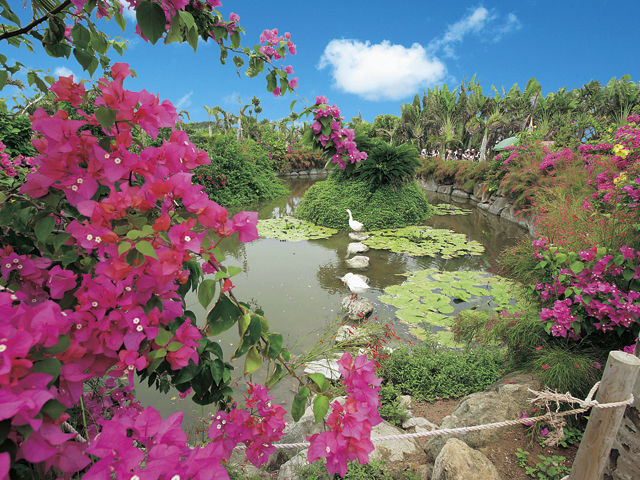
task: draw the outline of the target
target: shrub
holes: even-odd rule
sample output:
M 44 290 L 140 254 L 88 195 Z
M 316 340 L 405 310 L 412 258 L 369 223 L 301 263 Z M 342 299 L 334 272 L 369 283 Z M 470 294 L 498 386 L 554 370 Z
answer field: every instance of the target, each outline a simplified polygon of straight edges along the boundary
M 11 116 L 0 111 L 0 142 L 4 143 L 6 147 L 5 152 L 12 158 L 22 154 L 25 158 L 35 156 L 36 152 L 31 143 L 32 132 L 30 119 L 26 116 Z
M 421 165 L 421 162 L 418 150 L 413 146 L 408 144 L 404 144 L 399 146 L 394 146 L 382 141 L 377 140 L 373 148 L 367 151 L 368 157 L 365 161 L 360 164 L 356 171 L 360 180 L 369 184 L 372 190 L 386 184 L 396 187 L 409 182 L 413 182 L 417 171 Z M 359 148 L 364 148 L 360 143 Z
M 381 364 L 379 374 L 385 383 L 391 384 L 403 394 L 410 395 L 419 400 L 433 401 L 437 398 L 458 398 L 475 392 L 482 391 L 499 378 L 504 366 L 501 349 L 470 348 L 459 351 L 442 348 L 428 343 L 409 347 L 401 347 L 395 350 Z
M 386 228 L 396 228 L 419 224 L 432 216 L 433 209 L 426 200 L 424 194 L 414 182 L 396 187 L 389 184 L 383 185 L 372 191 L 369 184 L 354 178 L 335 178 L 340 175 L 332 174 L 329 179 L 315 184 L 307 191 L 297 211 L 298 217 L 322 226 L 344 230 L 349 230 L 347 209 L 351 210 L 354 218 L 363 223 L 366 230 L 374 230 Z
M 222 205 L 240 205 L 270 199 L 290 193 L 276 178 L 272 168 L 271 162 L 267 155 L 255 142 L 248 140 L 238 143 L 233 134 L 216 136 L 207 150 L 212 164 L 198 167 L 194 171 L 193 182 L 204 185 L 205 190 L 211 199 Z

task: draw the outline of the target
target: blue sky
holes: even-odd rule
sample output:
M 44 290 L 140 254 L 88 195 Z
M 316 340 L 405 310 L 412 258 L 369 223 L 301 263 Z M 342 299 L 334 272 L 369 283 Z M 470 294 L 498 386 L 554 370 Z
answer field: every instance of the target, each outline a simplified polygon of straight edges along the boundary
M 635 82 L 640 81 L 640 46 L 636 39 L 640 5 L 638 1 L 510 1 L 474 2 L 452 0 L 444 2 L 397 1 L 393 2 L 371 1 L 278 2 L 222 0 L 223 6 L 219 10 L 226 19 L 232 11 L 240 16 L 240 25 L 247 31 L 242 40 L 244 47 L 258 43 L 260 33 L 267 28 L 291 33 L 291 39 L 297 46 L 297 54 L 286 59 L 284 65 L 291 65 L 299 79 L 298 95 L 313 103 L 315 95 L 324 95 L 339 107 L 347 120 L 360 113 L 369 123 L 379 114 L 399 114 L 401 103 L 409 102 L 425 89 L 446 83 L 452 88 L 475 74 L 486 95 L 492 94 L 491 85 L 508 90 L 515 82 L 523 89 L 530 77 L 538 78 L 545 95 L 562 87 L 577 88 L 593 79 L 605 84 L 612 78 L 630 74 Z M 134 90 L 145 89 L 189 112 L 192 120 L 204 122 L 208 118 L 203 105 L 237 111 L 239 94 L 244 105 L 255 95 L 260 98 L 263 111 L 260 117 L 274 120 L 287 116 L 293 95 L 276 98 L 267 92 L 264 78 L 238 77 L 230 61 L 225 67 L 219 64 L 219 50 L 214 44 L 201 42 L 196 53 L 186 44 L 147 44 L 134 34 L 135 18 L 130 14 L 125 34 L 112 21 L 106 24 L 101 20 L 97 24 L 112 37 L 120 36 L 131 42 L 123 57 L 111 51 L 111 60 L 128 62 L 139 77 L 125 82 L 125 87 Z M 83 78 L 89 77 L 74 60 L 50 59 L 42 50 L 36 55 L 5 45 L 0 45 L 0 52 L 33 68 Z

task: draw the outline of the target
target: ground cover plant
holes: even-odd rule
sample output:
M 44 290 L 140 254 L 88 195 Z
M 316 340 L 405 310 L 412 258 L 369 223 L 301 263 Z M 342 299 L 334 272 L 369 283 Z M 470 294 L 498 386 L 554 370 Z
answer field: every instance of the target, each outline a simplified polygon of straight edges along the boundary
M 454 347 L 459 339 L 454 337 L 452 330 L 456 316 L 462 310 L 481 310 L 493 312 L 507 310 L 511 311 L 519 309 L 517 300 L 520 295 L 516 284 L 510 283 L 506 279 L 483 272 L 442 272 L 435 269 L 428 269 L 404 274 L 409 278 L 402 284 L 385 287 L 385 294 L 379 297 L 380 302 L 398 307 L 396 316 L 411 327 L 410 332 L 422 340 L 431 340 L 447 347 Z
M 383 385 L 391 385 L 404 395 L 411 395 L 416 401 L 426 400 L 432 402 L 439 398 L 459 398 L 475 392 L 483 391 L 491 384 L 500 378 L 505 366 L 501 349 L 471 348 L 456 350 L 441 347 L 432 342 L 424 342 L 417 345 L 403 346 L 390 353 L 387 359 L 382 361 L 379 373 L 383 381 Z

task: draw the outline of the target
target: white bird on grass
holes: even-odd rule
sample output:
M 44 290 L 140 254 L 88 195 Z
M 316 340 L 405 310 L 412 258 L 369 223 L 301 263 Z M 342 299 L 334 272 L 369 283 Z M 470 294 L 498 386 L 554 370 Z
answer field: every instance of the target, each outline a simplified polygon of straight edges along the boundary
M 349 288 L 352 293 L 351 299 L 357 298 L 357 294 L 365 292 L 370 287 L 359 277 L 350 272 L 341 278 L 341 279 Z
M 349 213 L 349 226 L 355 231 L 361 231 L 364 225 L 360 222 L 357 221 L 353 219 L 351 211 L 348 209 L 345 210 Z

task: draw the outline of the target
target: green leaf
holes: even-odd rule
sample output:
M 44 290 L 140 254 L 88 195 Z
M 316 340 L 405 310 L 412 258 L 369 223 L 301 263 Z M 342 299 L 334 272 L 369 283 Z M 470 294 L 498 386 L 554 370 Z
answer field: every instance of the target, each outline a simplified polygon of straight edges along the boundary
M 156 337 L 155 336 L 154 341 L 158 346 L 162 347 L 166 346 L 173 337 L 174 335 L 170 332 L 165 329 L 160 327 L 159 329 L 158 327 L 158 333 Z
M 214 307 L 207 316 L 207 322 L 209 326 L 208 335 L 211 336 L 215 336 L 226 331 L 234 325 L 240 315 L 240 311 L 236 305 L 225 295 L 221 295 Z
M 85 70 L 89 71 L 91 67 L 92 61 L 96 59 L 94 56 L 83 50 L 77 48 L 73 48 L 73 53 L 75 57 L 78 62 L 83 68 Z
M 71 235 L 67 233 L 61 233 L 56 235 L 55 235 L 53 239 L 53 244 L 54 252 L 58 250 L 61 246 L 63 244 L 71 237 Z
M 180 29 L 180 17 L 177 13 L 172 19 L 170 28 L 165 37 L 164 43 L 168 44 L 181 41 L 182 37 Z
M 229 266 L 227 269 L 228 275 L 230 277 L 237 275 L 242 272 L 242 269 L 238 267 L 233 266 Z
M 177 376 L 176 376 L 173 381 L 175 385 L 188 382 L 195 378 L 200 372 L 201 366 L 194 364 L 192 360 L 190 360 L 187 366 L 181 368 Z
M 95 110 L 95 114 L 96 118 L 101 126 L 106 130 L 110 129 L 115 123 L 117 115 L 117 111 L 110 108 L 106 106 L 100 106 Z
M 303 416 L 306 408 L 307 399 L 308 399 L 310 392 L 309 388 L 302 386 L 295 396 L 292 404 L 291 413 L 294 420 L 296 422 Z
M 556 260 L 558 263 L 562 263 L 567 259 L 567 255 L 563 253 L 556 255 Z
M 217 282 L 211 279 L 205 279 L 198 287 L 198 299 L 203 308 L 207 309 L 214 297 L 216 292 L 216 288 Z
M 141 1 L 138 5 L 136 12 L 136 18 L 142 32 L 149 40 L 153 45 L 161 38 L 165 31 L 166 25 L 166 20 L 164 11 L 158 3 L 154 3 L 147 1 Z
M 126 28 L 126 20 L 124 16 L 118 11 L 116 11 L 114 16 L 116 22 L 123 32 L 125 32 Z
M 272 334 L 269 339 L 269 345 L 268 356 L 273 359 L 277 358 L 280 353 L 282 349 L 283 343 L 283 336 L 280 334 Z
M 62 365 L 60 361 L 53 357 L 48 357 L 43 360 L 33 364 L 33 370 L 38 373 L 44 373 L 49 375 L 53 377 L 51 381 L 49 382 L 50 384 L 55 381 L 58 377 L 60 373 Z
M 4 70 L 0 70 L 0 89 L 1 91 L 4 87 L 8 78 L 8 73 L 7 71 L 3 69 Z
M 210 368 L 212 376 L 216 384 L 219 386 L 223 378 L 224 371 L 225 371 L 223 362 L 219 359 L 216 359 L 210 362 Z
M 228 33 L 227 29 L 224 27 L 219 25 L 215 25 L 213 28 L 213 32 L 216 40 L 221 40 L 219 39 L 227 38 L 226 37 Z
M 579 274 L 584 268 L 584 263 L 582 263 L 582 262 L 577 260 L 570 264 L 570 268 L 573 273 L 575 274 Z
M 193 16 L 188 12 L 180 10 L 178 13 L 180 17 L 181 23 L 188 29 L 195 27 L 195 22 Z
M 199 36 L 196 27 L 191 27 L 187 32 L 187 36 L 186 34 L 188 44 L 189 44 L 193 49 L 195 53 L 197 51 L 198 43 Z
M 239 48 L 240 46 L 241 38 L 240 40 L 240 35 L 239 31 L 236 30 L 231 36 L 230 39 L 232 43 L 233 48 Z
M 309 378 L 318 386 L 321 391 L 323 387 L 326 379 L 324 375 L 320 373 L 312 373 L 314 374 L 309 374 Z
M 261 367 L 262 363 L 262 359 L 255 345 L 249 349 L 245 361 L 244 376 L 249 375 L 253 373 Z
M 72 35 L 74 45 L 82 50 L 86 50 L 88 45 L 92 41 L 92 37 L 91 32 L 80 23 L 76 23 L 71 29 L 71 37 Z
M 149 242 L 145 240 L 138 241 L 135 245 L 136 250 L 146 256 L 152 257 L 156 259 L 158 258 L 156 253 L 153 247 Z
M 166 350 L 169 352 L 174 352 L 180 350 L 183 346 L 184 348 L 184 344 L 174 341 L 167 345 Z
M 118 246 L 118 256 L 122 255 L 124 253 L 129 251 L 132 246 L 132 244 L 127 241 L 122 241 Z
M 261 326 L 260 320 L 258 316 L 253 316 L 250 323 L 243 336 L 240 344 L 237 348 L 232 357 L 232 360 L 240 357 L 247 353 L 250 347 L 260 340 L 262 331 Z
M 58 337 L 59 340 L 57 344 L 50 347 L 46 347 L 41 350 L 47 354 L 56 355 L 65 352 L 69 348 L 70 344 L 70 334 L 66 334 Z
M 68 265 L 77 261 L 79 257 L 78 253 L 74 250 L 71 250 L 67 252 L 62 256 L 62 263 L 63 267 L 67 267 Z
M 251 323 L 251 317 L 248 313 L 244 315 L 240 316 L 238 320 L 238 328 L 240 337 L 242 337 Z
M 329 408 L 329 400 L 326 396 L 322 395 L 317 395 L 313 402 L 313 410 L 316 423 L 320 423 L 328 412 Z
M 62 414 L 65 410 L 65 408 L 59 401 L 54 399 L 49 399 L 42 407 L 40 411 L 47 415 L 53 420 L 59 419 Z
M 633 279 L 635 275 L 635 271 L 634 270 L 629 268 L 625 268 L 623 272 L 623 278 L 627 281 L 629 281 Z
M 51 216 L 45 216 L 36 222 L 34 229 L 37 238 L 44 244 L 53 230 L 55 226 L 55 217 Z

